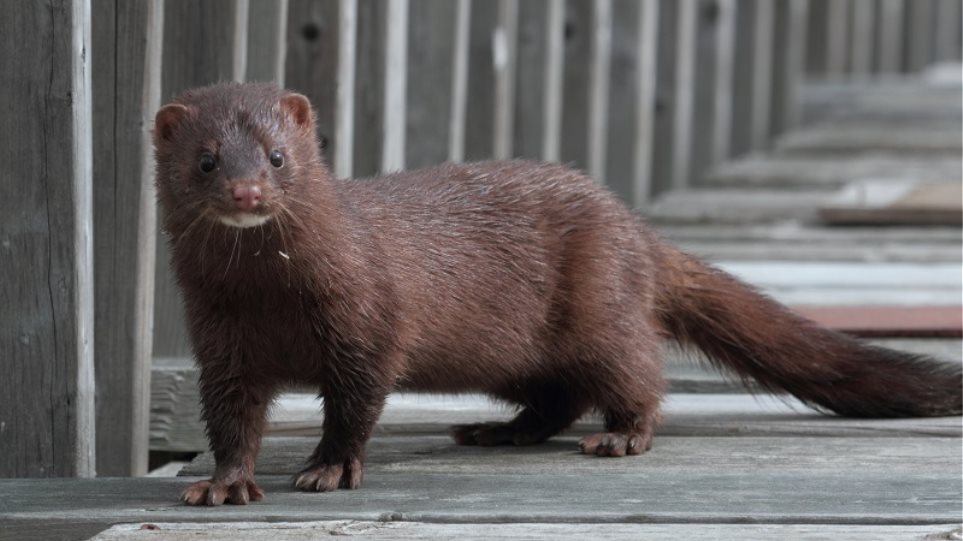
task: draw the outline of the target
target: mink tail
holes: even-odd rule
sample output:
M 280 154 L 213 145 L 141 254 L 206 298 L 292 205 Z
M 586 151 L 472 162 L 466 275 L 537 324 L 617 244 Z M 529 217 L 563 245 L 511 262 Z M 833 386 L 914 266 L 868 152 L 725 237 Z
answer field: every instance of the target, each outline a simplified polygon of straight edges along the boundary
M 729 275 L 670 247 L 664 247 L 665 267 L 656 301 L 660 321 L 671 336 L 686 346 L 694 346 L 703 351 L 716 366 L 757 382 L 770 393 L 788 392 L 814 408 L 852 417 L 914 417 L 960 415 L 963 410 L 963 365 L 865 344 L 847 336 L 818 326 Z

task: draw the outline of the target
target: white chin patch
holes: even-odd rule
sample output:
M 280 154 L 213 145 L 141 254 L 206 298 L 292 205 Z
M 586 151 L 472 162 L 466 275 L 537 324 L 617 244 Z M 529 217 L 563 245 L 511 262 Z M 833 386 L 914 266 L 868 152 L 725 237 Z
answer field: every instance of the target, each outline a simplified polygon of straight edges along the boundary
M 267 222 L 272 217 L 269 215 L 259 215 L 247 213 L 241 213 L 234 215 L 223 215 L 219 216 L 219 221 L 224 224 L 232 227 L 243 228 L 247 228 L 259 226 Z

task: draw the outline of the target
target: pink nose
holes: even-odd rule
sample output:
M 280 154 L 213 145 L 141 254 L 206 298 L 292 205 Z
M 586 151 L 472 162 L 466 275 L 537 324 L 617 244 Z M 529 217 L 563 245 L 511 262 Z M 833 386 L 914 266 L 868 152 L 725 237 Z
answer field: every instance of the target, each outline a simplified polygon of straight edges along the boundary
M 245 211 L 250 211 L 257 207 L 261 198 L 262 193 L 259 187 L 255 186 L 243 185 L 234 188 L 233 193 L 233 198 L 238 209 Z

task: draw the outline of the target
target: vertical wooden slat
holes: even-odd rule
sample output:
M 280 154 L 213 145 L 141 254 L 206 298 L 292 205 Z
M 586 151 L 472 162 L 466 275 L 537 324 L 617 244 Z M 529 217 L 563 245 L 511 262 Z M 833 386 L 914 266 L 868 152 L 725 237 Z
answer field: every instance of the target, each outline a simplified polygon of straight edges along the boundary
M 213 0 L 202 2 L 170 0 L 164 3 L 163 75 L 161 100 L 165 102 L 188 88 L 229 80 L 243 79 L 243 62 L 236 58 L 240 55 L 246 55 L 246 48 L 236 48 L 241 30 L 236 26 L 242 19 L 235 11 L 241 6 L 230 0 Z M 183 305 L 180 292 L 170 274 L 168 248 L 164 232 L 159 231 L 160 238 L 157 243 L 153 346 L 154 357 L 186 357 L 191 355 L 189 340 L 184 322 Z
M 247 62 L 245 79 L 249 81 L 272 81 L 283 86 L 286 51 L 288 8 L 289 4 L 288 0 L 249 0 L 249 7 L 247 39 Z
M 383 142 L 384 111 L 383 109 L 385 86 L 384 74 L 385 46 L 388 3 L 381 0 L 358 0 L 358 32 L 356 44 L 355 93 L 354 121 L 355 125 L 353 171 L 354 177 L 375 175 L 381 171 L 381 161 Z M 313 6 L 318 6 L 316 2 L 309 0 Z
M 506 159 L 512 157 L 513 149 L 514 98 L 516 69 L 518 16 L 518 0 L 498 0 L 498 22 L 492 40 L 495 77 L 495 110 L 493 136 L 493 154 L 496 159 Z
M 93 297 L 91 95 L 89 2 L 82 0 L 51 1 L 43 4 L 26 0 L 6 4 L 0 14 L 0 45 L 7 53 L 0 74 L 0 102 L 17 106 L 0 107 L 0 157 L 5 165 L 0 178 L 0 310 L 0 356 L 5 366 L 0 381 L 0 477 L 72 476 L 87 477 L 95 475 L 94 301 Z
M 675 87 L 677 63 L 676 52 L 677 17 L 680 3 L 675 1 L 669 2 L 659 0 L 658 15 L 658 32 L 655 123 L 653 133 L 658 135 L 653 136 L 651 184 L 653 196 L 672 187 L 673 135 L 675 120 Z
M 773 65 L 772 110 L 770 136 L 777 136 L 795 127 L 798 122 L 799 113 L 798 92 L 803 82 L 806 49 L 809 0 L 788 0 L 776 6 L 778 19 L 776 26 L 775 61 Z
M 233 34 L 233 49 L 242 53 L 233 55 L 233 80 L 240 82 L 245 81 L 247 70 L 248 33 L 249 21 L 249 0 L 234 0 L 234 23 L 232 28 Z
M 932 56 L 933 30 L 932 26 L 933 20 L 932 14 L 933 0 L 911 0 L 906 4 L 909 9 L 908 18 L 909 28 L 907 44 L 907 67 L 910 72 L 917 72 L 925 68 L 930 63 Z
M 405 119 L 406 109 L 408 24 L 409 4 L 408 0 L 392 0 L 387 7 L 385 51 L 385 91 L 383 111 L 384 119 L 381 171 L 385 173 L 405 169 Z
M 490 0 L 471 1 L 469 44 L 469 60 L 467 102 L 465 129 L 465 158 L 469 160 L 490 159 L 493 155 L 495 100 L 493 89 L 495 85 L 495 78 L 492 40 L 495 29 L 498 23 L 498 3 Z
M 736 42 L 736 19 L 738 7 L 737 0 L 717 0 L 718 10 L 715 63 L 714 112 L 711 157 L 714 163 L 720 163 L 730 157 L 731 145 L 734 70 Z
M 755 5 L 755 16 L 753 32 L 754 53 L 752 59 L 753 66 L 752 83 L 752 96 L 750 138 L 751 148 L 755 150 L 764 148 L 768 142 L 770 132 L 771 102 L 773 75 L 773 47 L 775 15 L 775 4 L 768 0 L 758 0 Z
M 829 10 L 827 20 L 828 29 L 827 34 L 826 60 L 825 62 L 827 77 L 839 77 L 845 74 L 847 66 L 848 52 L 848 39 L 850 24 L 849 18 L 851 11 L 850 0 L 829 0 L 828 5 Z
M 157 0 L 138 2 L 98 0 L 94 5 L 92 56 L 94 99 L 94 182 L 95 318 L 97 425 L 110 429 L 97 431 L 97 471 L 100 476 L 143 475 L 147 472 L 153 296 L 156 249 L 156 216 L 150 131 L 154 113 L 160 104 L 160 80 L 163 1 Z
M 959 60 L 961 56 L 960 27 L 963 14 L 963 2 L 959 0 L 939 0 L 936 9 L 935 47 L 934 56 L 936 60 L 941 61 Z
M 863 1 L 853 2 L 850 56 L 850 74 L 857 76 L 868 76 L 872 70 L 873 58 L 874 26 L 876 1 Z
M 449 117 L 449 133 L 448 156 L 450 161 L 459 162 L 464 161 L 465 151 L 465 134 L 467 95 L 470 26 L 471 0 L 456 0 L 455 25 L 455 35 L 453 51 L 451 93 L 451 109 Z
M 597 182 L 604 183 L 605 179 L 607 141 L 607 128 L 610 79 L 612 26 L 612 0 L 595 0 L 593 6 L 593 32 L 590 71 L 590 80 L 588 112 L 588 172 Z
M 891 74 L 900 73 L 902 64 L 903 34 L 904 0 L 881 0 L 880 7 L 880 20 L 878 34 L 878 71 L 884 74 Z
M 518 27 L 515 69 L 513 147 L 512 155 L 517 157 L 536 158 L 542 156 L 544 143 L 545 99 L 548 83 L 545 78 L 549 60 L 549 53 L 547 49 L 549 26 L 548 20 L 551 0 L 527 0 L 518 2 Z
M 676 53 L 677 63 L 675 87 L 672 168 L 672 186 L 677 189 L 686 187 L 689 183 L 693 120 L 696 53 L 698 0 L 678 0 L 678 11 L 676 42 Z
M 357 21 L 357 0 L 339 0 L 338 28 L 338 55 L 335 112 L 335 139 L 339 142 L 336 148 L 333 162 L 336 176 L 343 178 L 351 177 L 353 172 L 354 110 Z
M 543 123 L 541 157 L 547 161 L 555 161 L 559 160 L 563 94 L 565 11 L 565 0 L 548 0 L 546 39 L 546 52 L 543 97 Z
M 448 157 L 452 74 L 453 66 L 452 49 L 456 39 L 453 22 L 457 16 L 457 3 L 449 0 L 410 0 L 406 121 L 406 166 L 411 169 L 444 162 Z
M 653 136 L 655 124 L 655 117 L 657 78 L 659 0 L 641 0 L 638 21 L 637 61 L 638 65 L 636 76 L 637 91 L 636 118 L 636 129 L 634 138 L 635 160 L 633 164 L 633 175 L 634 181 L 632 201 L 635 207 L 642 207 L 648 203 L 652 188 L 652 153 L 654 146 Z

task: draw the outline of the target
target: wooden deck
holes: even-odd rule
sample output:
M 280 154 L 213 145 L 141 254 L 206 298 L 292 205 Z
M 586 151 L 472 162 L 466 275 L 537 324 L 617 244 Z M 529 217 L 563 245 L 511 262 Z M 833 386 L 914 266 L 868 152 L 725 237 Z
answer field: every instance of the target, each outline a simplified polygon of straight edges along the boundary
M 606 460 L 577 454 L 577 437 L 600 426 L 591 418 L 562 437 L 540 446 L 520 448 L 459 447 L 444 433 L 449 423 L 504 418 L 509 413 L 480 397 L 394 396 L 369 449 L 369 464 L 363 489 L 322 494 L 303 493 L 291 488 L 289 478 L 317 442 L 317 424 L 290 428 L 288 434 L 267 439 L 258 464 L 258 479 L 268 494 L 265 501 L 243 507 L 193 508 L 177 504 L 178 492 L 191 480 L 210 474 L 214 463 L 204 454 L 180 472 L 187 477 L 92 480 L 22 479 L 0 481 L 2 539 L 83 538 L 119 522 L 133 525 L 113 528 L 96 539 L 160 539 L 157 532 L 138 528 L 151 523 L 165 531 L 163 539 L 197 539 L 197 529 L 218 539 L 309 539 L 332 530 L 379 539 L 425 537 L 556 539 L 561 536 L 589 536 L 619 539 L 677 539 L 692 535 L 723 539 L 909 539 L 948 534 L 960 526 L 960 418 L 914 420 L 851 420 L 817 414 L 793 401 L 742 394 L 675 394 L 668 399 L 666 421 L 651 452 L 639 457 Z M 212 522 L 245 523 L 240 525 L 200 525 Z M 313 524 L 280 525 L 276 522 Z
M 557 539 L 565 537 L 619 539 L 960 539 L 963 502 L 962 418 L 859 420 L 820 415 L 790 399 L 751 395 L 704 370 L 673 362 L 669 369 L 674 391 L 666 403 L 666 420 L 651 452 L 639 457 L 603 459 L 578 455 L 575 443 L 580 435 L 599 428 L 597 419 L 588 419 L 546 445 L 521 448 L 456 447 L 446 435 L 448 424 L 505 418 L 510 413 L 481 397 L 393 396 L 369 448 L 369 464 L 362 490 L 309 495 L 292 489 L 289 479 L 316 443 L 321 422 L 311 395 L 286 395 L 278 404 L 257 466 L 266 501 L 242 507 L 192 508 L 177 503 L 184 485 L 212 472 L 212 456 L 203 453 L 174 477 L 78 479 L 0 479 L 0 540 L 66 539 L 311 539 L 332 535 L 352 535 L 372 539 Z M 948 99 L 945 88 L 895 87 L 825 88 L 810 94 L 810 111 L 848 128 L 849 137 L 824 138 L 817 131 L 795 133 L 767 154 L 722 167 L 701 187 L 669 195 L 652 208 L 653 220 L 669 238 L 759 284 L 781 299 L 802 304 L 960 305 L 961 230 L 958 226 L 835 228 L 817 222 L 817 208 L 847 183 L 887 173 L 922 181 L 961 177 L 959 88 Z M 193 397 L 189 368 L 155 365 L 154 406 L 169 409 L 154 419 L 155 440 L 196 446 L 201 434 L 195 406 L 179 409 Z M 887 340 L 887 345 L 961 361 L 963 341 L 947 339 Z M 938 136 L 902 138 L 877 133 L 894 123 L 911 122 L 914 132 Z M 867 136 L 866 123 L 878 128 Z

